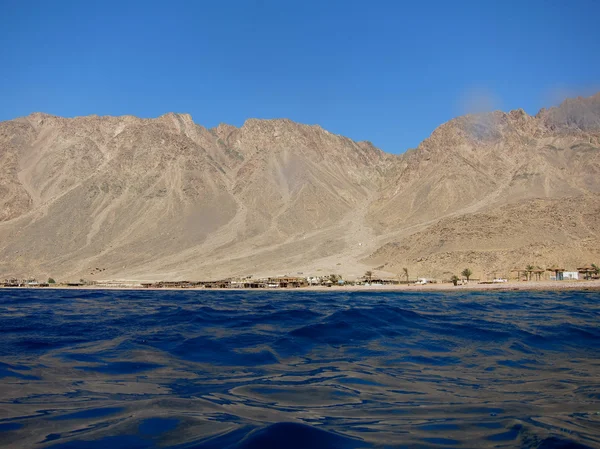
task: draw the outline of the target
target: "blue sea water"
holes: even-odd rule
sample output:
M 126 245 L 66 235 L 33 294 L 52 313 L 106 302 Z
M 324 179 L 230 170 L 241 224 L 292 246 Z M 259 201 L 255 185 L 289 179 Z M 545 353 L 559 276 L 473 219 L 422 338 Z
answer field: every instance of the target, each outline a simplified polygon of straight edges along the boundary
M 562 292 L 447 292 L 443 293 L 260 291 L 163 291 L 23 290 L 1 289 L 0 298 L 0 446 L 10 448 L 196 448 L 200 449 L 301 448 L 535 448 L 548 449 L 600 447 L 600 294 L 596 291 Z

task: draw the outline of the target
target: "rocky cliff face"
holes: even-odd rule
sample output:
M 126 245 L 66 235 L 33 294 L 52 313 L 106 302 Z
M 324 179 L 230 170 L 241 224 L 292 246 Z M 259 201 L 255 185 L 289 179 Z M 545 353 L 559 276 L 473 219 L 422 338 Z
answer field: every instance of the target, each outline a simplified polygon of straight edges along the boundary
M 386 229 L 398 222 L 416 224 L 459 211 L 475 211 L 483 207 L 518 201 L 528 198 L 548 198 L 578 195 L 588 192 L 598 192 L 600 170 L 598 152 L 600 131 L 598 106 L 600 94 L 588 100 L 580 99 L 566 102 L 559 107 L 542 112 L 535 117 L 528 116 L 523 110 L 460 117 L 441 126 L 413 152 L 399 159 L 396 170 L 389 178 L 372 210 L 374 218 L 382 221 L 374 224 Z M 576 126 L 579 109 L 586 119 Z M 575 107 L 573 103 L 584 106 Z
M 574 266 L 590 259 L 597 260 L 600 256 L 600 235 L 596 226 L 600 183 L 600 93 L 593 97 L 568 100 L 558 107 L 543 111 L 532 117 L 521 110 L 460 117 L 441 126 L 413 152 L 400 158 L 395 173 L 386 180 L 378 198 L 372 205 L 370 216 L 373 226 L 385 233 L 393 231 L 395 226 L 404 227 L 405 231 L 372 254 L 368 260 L 369 264 L 383 264 L 388 271 L 397 272 L 400 266 L 410 266 L 413 272 L 440 277 L 455 274 L 460 266 L 475 266 L 478 276 L 507 275 L 510 267 L 556 263 Z
M 330 133 L 317 126 L 300 125 L 287 120 L 248 120 L 240 129 L 226 124 L 210 130 L 194 123 L 189 115 L 171 113 L 155 119 L 92 116 L 68 119 L 38 113 L 0 124 L 0 276 L 51 275 L 58 278 L 203 279 L 232 275 L 337 272 L 356 275 L 377 266 L 393 274 L 403 265 L 439 277 L 465 264 L 485 272 L 526 261 L 539 264 L 597 260 L 600 255 L 600 235 L 593 218 L 600 186 L 600 94 L 590 98 L 568 100 L 559 107 L 541 111 L 534 118 L 520 111 L 460 117 L 439 127 L 418 148 L 398 157 L 386 154 L 366 142 L 356 142 Z M 526 253 L 515 251 L 526 243 L 541 246 Z M 572 217 L 566 230 L 556 228 L 564 217 Z M 556 235 L 571 235 L 571 240 L 557 240 Z

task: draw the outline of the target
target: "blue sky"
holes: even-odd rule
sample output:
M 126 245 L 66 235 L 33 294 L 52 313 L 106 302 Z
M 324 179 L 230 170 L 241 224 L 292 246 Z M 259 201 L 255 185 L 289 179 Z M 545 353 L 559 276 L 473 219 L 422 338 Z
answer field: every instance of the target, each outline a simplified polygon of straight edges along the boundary
M 600 0 L 461 1 L 297 1 L 275 0 L 221 1 L 40 1 L 0 0 L 0 121 L 39 111 L 65 116 L 96 114 L 155 117 L 170 111 L 191 113 L 195 121 L 209 128 L 223 122 L 239 126 L 250 117 L 266 118 L 285 117 L 302 123 L 319 124 L 330 131 L 359 140 L 369 140 L 387 152 L 399 153 L 416 146 L 442 123 L 462 113 L 490 109 L 510 110 L 521 107 L 533 115 L 540 107 L 553 105 L 566 95 L 589 95 L 600 90 Z

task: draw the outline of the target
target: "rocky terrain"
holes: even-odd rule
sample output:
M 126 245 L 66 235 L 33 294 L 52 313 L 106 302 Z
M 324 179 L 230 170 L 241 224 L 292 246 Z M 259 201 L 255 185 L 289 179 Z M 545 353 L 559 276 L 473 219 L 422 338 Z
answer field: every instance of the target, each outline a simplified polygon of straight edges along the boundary
M 371 269 L 385 276 L 396 276 L 407 266 L 412 276 L 445 278 L 468 265 L 478 278 L 506 275 L 513 266 L 560 264 L 568 268 L 600 260 L 600 96 L 571 99 L 531 117 L 521 110 L 459 117 L 438 127 L 419 147 L 399 156 L 384 153 L 367 142 L 356 142 L 315 127 L 284 120 L 249 120 L 240 128 L 223 124 L 211 130 L 194 123 L 189 115 L 170 113 L 153 120 L 127 116 L 62 118 L 40 113 L 0 123 L 0 277 L 52 276 L 59 280 L 81 279 L 194 280 L 243 275 L 312 274 L 339 273 L 351 278 Z

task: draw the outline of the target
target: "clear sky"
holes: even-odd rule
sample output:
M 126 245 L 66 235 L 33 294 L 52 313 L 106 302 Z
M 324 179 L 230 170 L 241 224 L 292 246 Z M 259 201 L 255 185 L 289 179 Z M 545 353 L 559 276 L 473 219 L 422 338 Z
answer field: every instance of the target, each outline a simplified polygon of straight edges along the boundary
M 369 140 L 387 152 L 398 153 L 415 146 L 442 123 L 461 113 L 492 108 L 506 110 L 523 107 L 530 115 L 568 95 L 589 95 L 600 89 L 600 0 L 375 1 L 302 0 L 120 1 L 44 1 L 0 0 L 0 121 L 40 111 L 63 116 L 130 114 L 153 118 L 169 111 L 190 113 L 196 122 L 211 128 L 221 122 L 240 126 L 248 118 L 286 117 L 302 123 L 315 124 L 357 140 Z

